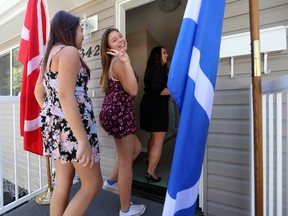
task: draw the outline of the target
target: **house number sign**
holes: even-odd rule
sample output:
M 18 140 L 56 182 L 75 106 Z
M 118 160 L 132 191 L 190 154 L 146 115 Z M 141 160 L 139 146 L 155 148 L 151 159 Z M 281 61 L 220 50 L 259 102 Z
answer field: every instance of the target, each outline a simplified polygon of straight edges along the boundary
M 83 60 L 83 58 L 87 58 L 94 57 L 100 55 L 100 46 L 98 43 L 95 47 L 89 46 L 91 47 L 85 47 L 81 49 L 80 50 L 80 55 Z

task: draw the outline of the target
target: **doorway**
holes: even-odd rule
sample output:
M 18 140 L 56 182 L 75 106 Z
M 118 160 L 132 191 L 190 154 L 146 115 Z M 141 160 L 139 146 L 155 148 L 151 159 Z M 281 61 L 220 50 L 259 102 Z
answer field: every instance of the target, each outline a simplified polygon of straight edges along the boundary
M 139 113 L 140 109 L 140 104 L 143 94 L 144 84 L 143 80 L 147 59 L 153 47 L 161 45 L 168 51 L 170 62 L 181 24 L 187 0 L 181 2 L 176 9 L 168 12 L 161 9 L 163 1 L 139 0 L 133 0 L 131 1 L 122 1 L 116 5 L 116 19 L 117 27 L 121 32 L 125 34 L 128 42 L 128 53 L 131 59 L 132 66 L 139 76 L 139 91 L 136 100 L 136 104 L 135 111 L 138 125 L 137 135 L 143 147 L 140 156 L 134 161 L 133 172 L 133 192 L 156 200 L 164 202 L 169 179 L 170 171 L 174 149 L 178 123 L 178 115 L 176 106 L 172 100 L 169 104 L 169 110 L 170 114 L 169 119 L 169 128 L 165 138 L 161 159 L 158 167 L 156 171 L 158 176 L 162 178 L 160 182 L 156 183 L 148 183 L 144 176 L 147 168 L 145 162 L 147 158 L 147 142 L 149 137 L 149 133 L 141 130 L 140 125 Z

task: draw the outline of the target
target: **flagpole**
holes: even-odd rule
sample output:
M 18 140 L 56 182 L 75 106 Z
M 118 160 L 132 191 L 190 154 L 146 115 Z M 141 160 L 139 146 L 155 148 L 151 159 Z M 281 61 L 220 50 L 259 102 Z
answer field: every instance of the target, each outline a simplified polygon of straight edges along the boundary
M 51 200 L 51 198 L 53 190 L 51 174 L 50 165 L 50 161 L 48 156 L 46 156 L 46 167 L 47 177 L 48 187 L 46 191 L 42 193 L 41 193 L 35 197 L 35 201 L 37 204 L 44 205 L 50 204 Z
M 52 186 L 51 172 L 50 165 L 50 161 L 48 156 L 46 156 L 46 162 L 47 176 L 48 186 L 48 190 L 51 191 L 53 189 Z
M 251 50 L 252 72 L 252 77 L 253 99 L 254 135 L 254 165 L 255 187 L 255 216 L 263 216 L 263 167 L 262 136 L 262 101 L 261 78 L 261 74 L 260 43 L 259 18 L 259 4 L 258 0 L 249 0 L 250 20 L 251 44 Z

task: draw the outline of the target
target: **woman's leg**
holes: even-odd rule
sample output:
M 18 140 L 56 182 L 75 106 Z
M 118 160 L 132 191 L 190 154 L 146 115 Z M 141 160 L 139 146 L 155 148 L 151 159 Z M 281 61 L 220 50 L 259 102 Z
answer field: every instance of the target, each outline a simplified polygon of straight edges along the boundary
M 150 133 L 150 136 L 147 143 L 147 161 L 145 161 L 145 163 L 149 161 L 149 154 L 151 150 L 149 149 L 151 149 L 153 144 L 152 139 L 152 133 Z M 147 164 L 148 166 L 148 163 Z
M 136 136 L 131 134 L 121 139 L 115 139 L 118 157 L 118 185 L 120 200 L 121 210 L 125 212 L 125 211 L 129 210 L 130 206 L 131 197 L 132 177 L 132 166 L 134 147 L 135 149 Z
M 86 166 L 88 167 L 83 167 L 83 165 L 79 163 L 75 162 L 73 164 L 81 182 L 81 187 L 70 202 L 65 211 L 63 215 L 66 216 L 80 216 L 84 215 L 88 208 L 90 204 L 93 200 L 95 196 L 101 189 L 103 181 L 102 178 L 100 167 L 100 163 L 95 163 L 92 167 Z M 57 179 L 58 177 L 58 172 L 57 174 Z
M 166 132 L 151 132 L 151 136 L 148 143 L 149 147 L 148 158 L 149 162 L 147 172 L 151 174 L 154 178 L 157 178 L 155 171 L 159 162 L 161 157 L 164 140 L 164 139 Z
M 142 144 L 141 143 L 136 135 L 134 135 L 135 139 L 134 146 L 133 157 L 133 161 L 138 157 L 141 152 L 142 148 Z
M 68 163 L 62 164 L 60 160 L 55 160 L 55 171 L 57 174 L 57 176 L 55 180 L 55 185 L 53 191 L 51 200 L 50 205 L 50 216 L 62 216 L 68 204 L 69 196 L 75 172 L 74 168 L 72 164 L 73 163 Z
M 117 182 L 118 178 L 118 161 L 116 161 L 113 169 L 108 179 L 112 180 L 116 182 Z
M 135 136 L 134 149 L 133 155 L 132 157 L 133 161 L 135 160 L 140 153 L 142 148 L 142 146 L 137 136 Z M 117 181 L 118 179 L 118 161 L 116 161 L 115 165 L 109 177 L 110 180 Z

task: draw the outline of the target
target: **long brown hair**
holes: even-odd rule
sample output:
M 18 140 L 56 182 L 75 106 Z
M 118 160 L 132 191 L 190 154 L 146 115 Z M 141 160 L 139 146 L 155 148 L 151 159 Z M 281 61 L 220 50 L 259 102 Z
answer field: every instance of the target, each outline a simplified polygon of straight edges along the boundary
M 114 31 L 119 32 L 119 30 L 115 28 L 109 28 L 103 33 L 101 41 L 101 56 L 102 72 L 100 82 L 101 89 L 103 93 L 106 93 L 108 89 L 108 84 L 109 74 L 110 64 L 113 56 L 107 54 L 108 46 L 108 37 L 110 33 Z
M 78 27 L 80 23 L 80 18 L 73 15 L 65 11 L 60 10 L 56 13 L 51 22 L 49 39 L 47 45 L 41 68 L 43 73 L 45 71 L 46 67 L 47 67 L 49 54 L 52 48 L 55 44 L 60 43 L 64 45 L 77 47 L 76 46 L 76 32 Z M 85 68 L 87 72 L 89 77 L 90 77 L 90 70 L 89 68 L 81 58 L 80 59 L 81 63 L 84 68 Z
M 149 81 L 146 79 L 148 79 L 150 70 L 152 66 L 157 63 L 161 63 L 162 53 L 162 48 L 165 48 L 161 46 L 157 46 L 159 47 L 154 47 L 151 51 L 149 57 L 147 61 L 145 73 L 144 78 L 144 82 L 145 82 Z

